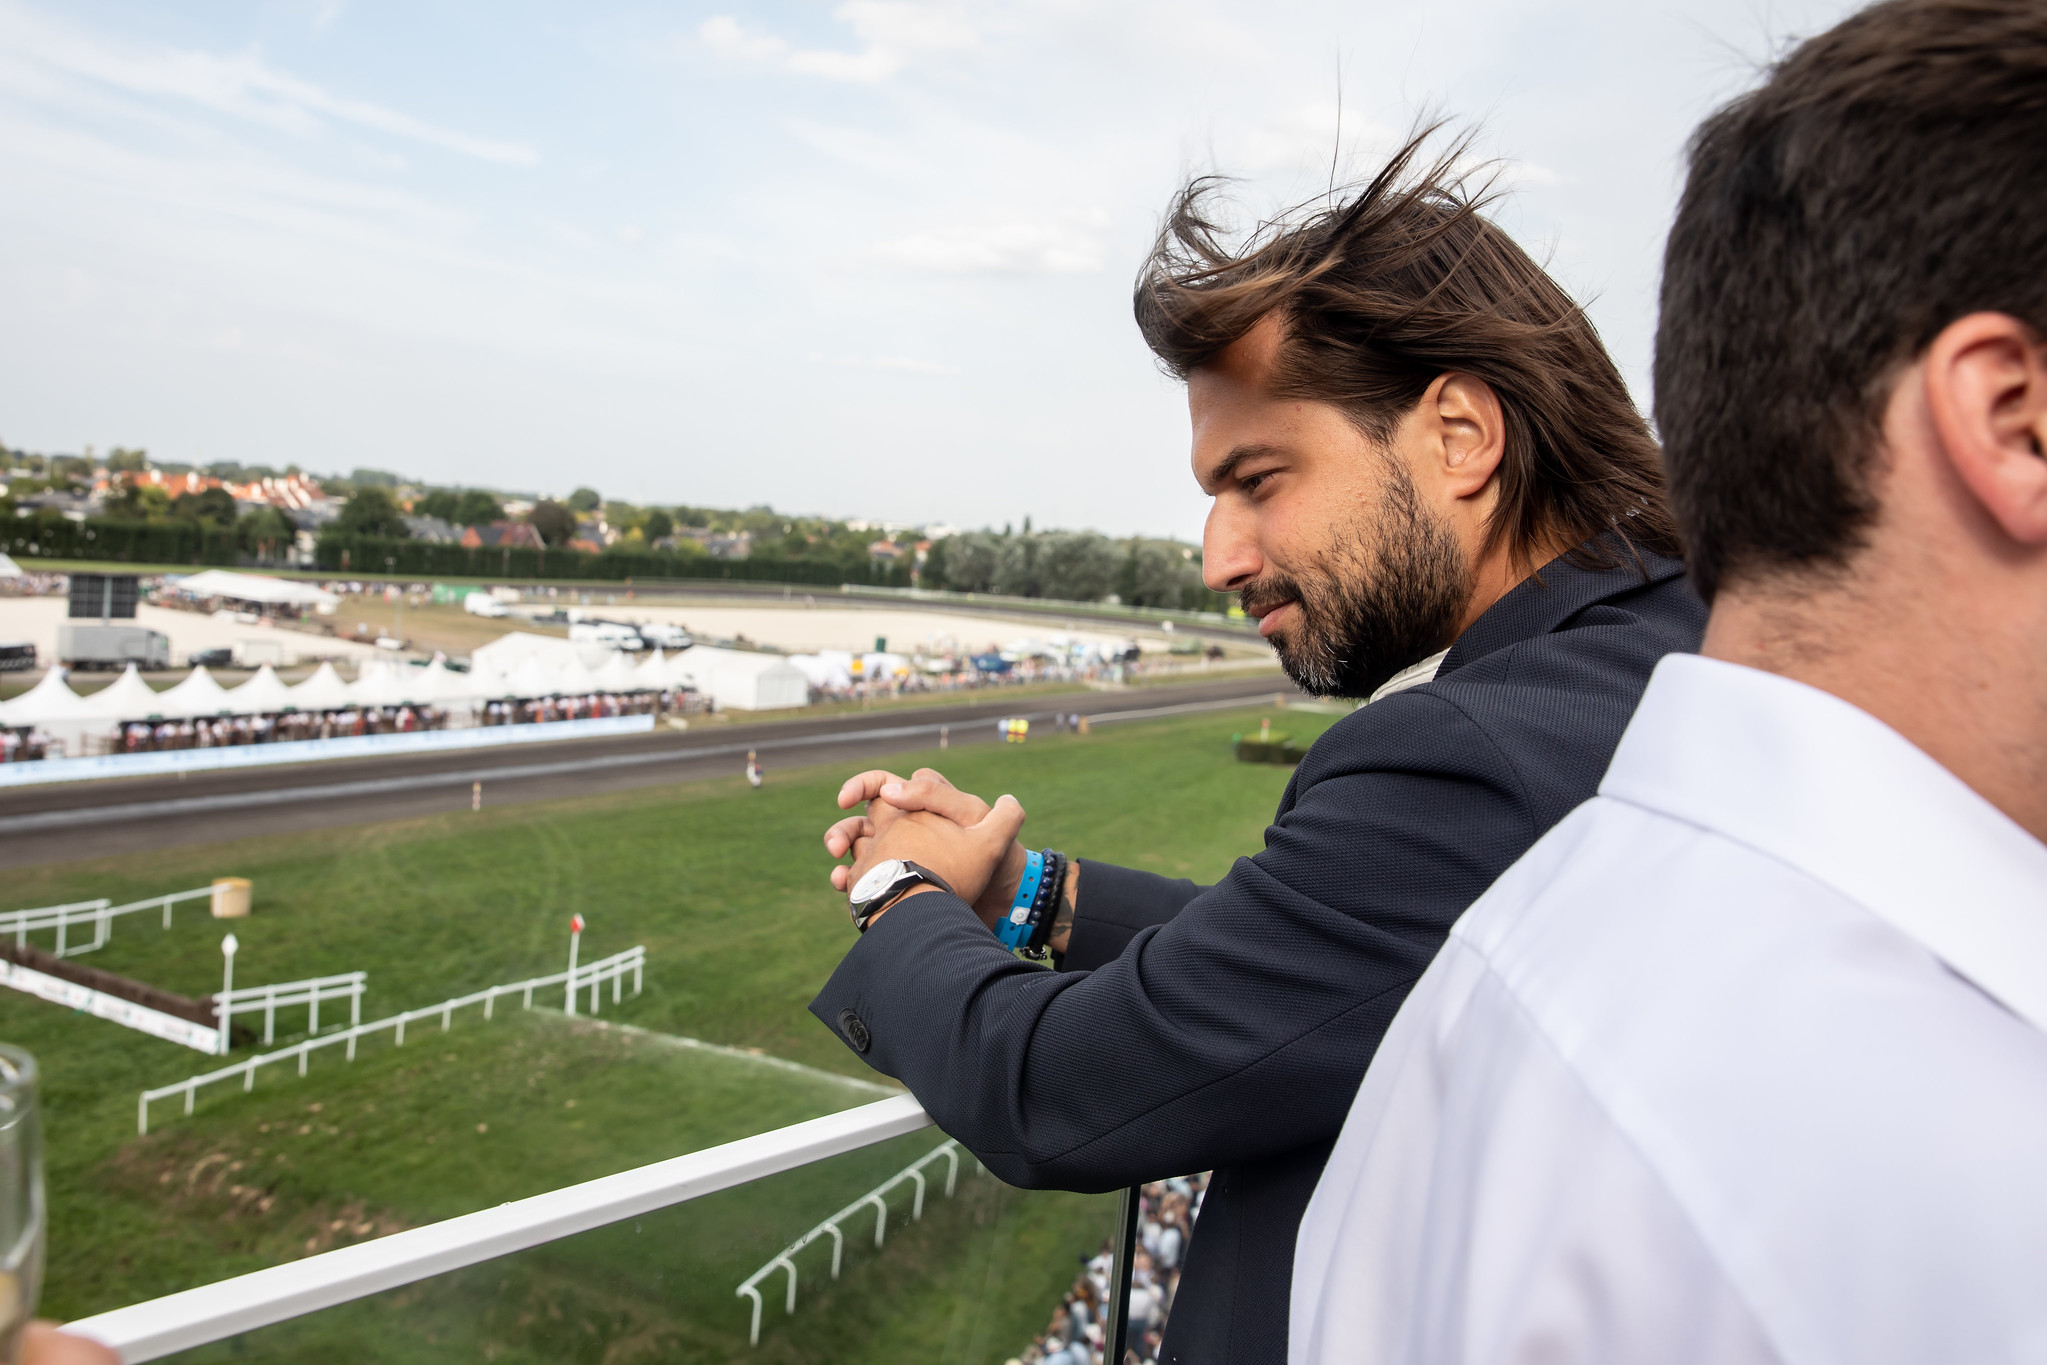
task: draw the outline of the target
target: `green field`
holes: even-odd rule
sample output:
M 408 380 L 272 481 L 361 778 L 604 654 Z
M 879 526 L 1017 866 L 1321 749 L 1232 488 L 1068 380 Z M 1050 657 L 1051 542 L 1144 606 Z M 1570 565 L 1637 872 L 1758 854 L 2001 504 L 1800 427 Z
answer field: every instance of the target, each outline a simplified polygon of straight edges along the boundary
M 251 1095 L 232 1082 L 203 1093 L 194 1117 L 159 1103 L 148 1137 L 135 1136 L 136 1093 L 212 1067 L 211 1058 L 9 992 L 0 1001 L 0 1033 L 44 1062 L 52 1217 L 47 1312 L 70 1318 L 685 1152 L 874 1099 L 876 1078 L 803 1008 L 852 937 L 819 840 L 842 769 L 773 772 L 764 790 L 721 781 L 16 871 L 3 909 L 104 895 L 123 900 L 231 874 L 254 878 L 256 915 L 236 924 L 238 985 L 358 969 L 370 973 L 366 1019 L 562 967 L 570 914 L 586 916 L 585 960 L 641 942 L 650 950 L 645 993 L 590 1023 L 544 1009 L 458 1014 L 450 1032 L 415 1023 L 403 1049 L 367 1042 L 353 1064 L 323 1053 L 303 1080 L 288 1065 L 266 1072 Z M 207 1359 L 790 1360 L 1006 1360 L 1040 1327 L 1079 1258 L 1107 1235 L 1111 1200 L 1010 1190 L 986 1175 L 963 1173 L 955 1199 L 933 1197 L 919 1225 L 900 1212 L 882 1252 L 851 1235 L 845 1278 L 825 1290 L 829 1250 L 811 1252 L 797 1316 L 783 1318 L 774 1279 L 761 1349 L 750 1353 L 737 1283 L 793 1237 L 939 1142 L 928 1132 L 193 1353 Z M 1248 711 L 1125 725 L 944 754 L 949 775 L 986 795 L 1013 791 L 1032 813 L 1027 839 L 1175 875 L 1211 880 L 1256 847 L 1288 772 L 1233 763 L 1228 740 L 1261 714 Z M 218 985 L 220 926 L 193 909 L 165 933 L 149 914 L 129 918 L 91 963 L 196 996 Z M 810 1073 L 676 1044 L 681 1035 L 801 1063 Z M 1274 717 L 1304 743 L 1331 720 L 1290 711 Z

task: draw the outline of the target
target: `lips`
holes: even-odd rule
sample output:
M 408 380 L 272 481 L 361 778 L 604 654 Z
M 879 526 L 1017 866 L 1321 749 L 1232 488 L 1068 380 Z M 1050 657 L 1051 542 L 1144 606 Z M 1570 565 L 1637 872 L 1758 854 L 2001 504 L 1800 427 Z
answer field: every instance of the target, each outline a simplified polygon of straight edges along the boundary
M 1297 609 L 1297 604 L 1290 599 L 1267 605 L 1262 605 L 1249 610 L 1258 620 L 1258 633 L 1263 637 L 1269 637 L 1284 624 L 1287 612 L 1290 608 Z

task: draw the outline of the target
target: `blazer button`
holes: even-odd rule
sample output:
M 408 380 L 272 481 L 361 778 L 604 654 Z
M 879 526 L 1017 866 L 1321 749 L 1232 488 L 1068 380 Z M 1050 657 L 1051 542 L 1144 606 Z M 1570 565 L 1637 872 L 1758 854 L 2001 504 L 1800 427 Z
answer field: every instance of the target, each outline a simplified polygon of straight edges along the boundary
M 846 1038 L 857 1052 L 864 1054 L 869 1051 L 872 1041 L 871 1033 L 866 1025 L 851 1008 L 840 1011 L 838 1018 L 840 1027 Z

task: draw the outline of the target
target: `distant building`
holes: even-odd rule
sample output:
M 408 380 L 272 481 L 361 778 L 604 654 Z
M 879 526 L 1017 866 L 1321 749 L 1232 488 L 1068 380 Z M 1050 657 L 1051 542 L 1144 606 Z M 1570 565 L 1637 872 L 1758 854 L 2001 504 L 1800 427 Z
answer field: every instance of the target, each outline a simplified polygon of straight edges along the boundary
M 458 529 L 443 519 L 431 516 L 407 515 L 402 518 L 413 540 L 435 544 L 454 544 L 462 541 L 462 534 Z
M 871 560 L 878 564 L 894 564 L 902 560 L 909 552 L 899 545 L 890 540 L 876 540 L 867 547 Z
M 469 548 L 544 549 L 545 545 L 539 533 L 529 522 L 507 520 L 494 522 L 486 526 L 472 526 L 463 529 L 457 543 Z
M 730 560 L 742 560 L 749 557 L 752 549 L 752 536 L 750 532 L 742 531 L 734 533 L 717 532 L 706 528 L 680 528 L 677 535 L 695 540 L 711 557 Z

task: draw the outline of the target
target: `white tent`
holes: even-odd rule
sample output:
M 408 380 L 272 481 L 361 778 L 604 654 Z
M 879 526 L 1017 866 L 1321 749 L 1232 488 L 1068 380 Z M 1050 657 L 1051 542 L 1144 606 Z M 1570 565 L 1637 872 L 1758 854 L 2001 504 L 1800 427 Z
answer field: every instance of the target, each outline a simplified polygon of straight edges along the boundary
M 544 666 L 536 656 L 528 655 L 518 661 L 506 677 L 506 695 L 529 700 L 559 695 L 561 689 L 555 673 Z
M 558 694 L 579 696 L 604 690 L 595 675 L 579 656 L 571 655 L 556 674 L 556 685 Z
M 477 659 L 472 657 L 471 666 L 466 685 L 469 690 L 469 695 L 489 700 L 497 700 L 515 695 L 509 677 L 488 659 Z
M 425 671 L 406 666 L 380 662 L 367 665 L 349 690 L 350 700 L 354 705 L 366 707 L 386 707 L 404 705 L 425 705 L 431 700 L 423 675 Z
M 292 695 L 293 689 L 281 680 L 271 665 L 266 663 L 248 680 L 227 692 L 227 702 L 238 715 L 260 715 L 275 714 L 297 705 Z
M 172 585 L 176 591 L 202 598 L 222 598 L 268 605 L 333 606 L 339 601 L 336 597 L 313 585 L 269 576 L 239 573 L 221 570 L 207 570 L 186 577 Z
M 24 577 L 23 572 L 12 558 L 4 552 L 0 552 L 0 579 L 11 579 Z
M 341 678 L 331 662 L 323 662 L 312 675 L 290 689 L 290 705 L 304 713 L 318 713 L 342 709 L 350 705 L 349 684 Z
M 163 714 L 160 695 L 140 678 L 136 665 L 130 662 L 115 682 L 86 699 L 101 719 L 117 722 L 139 721 Z
M 594 672 L 600 691 L 608 693 L 626 693 L 646 690 L 649 685 L 641 675 L 641 670 L 623 652 L 615 652 Z
M 58 725 L 77 726 L 107 721 L 89 699 L 77 696 L 64 681 L 64 669 L 52 667 L 34 687 L 13 700 L 0 704 L 0 724 L 15 728 Z
M 228 691 L 215 681 L 204 666 L 195 668 L 177 685 L 158 695 L 159 710 L 164 716 L 184 718 L 216 715 L 233 710 Z
M 785 709 L 809 704 L 809 684 L 803 673 L 790 664 L 786 656 L 721 649 L 707 646 L 693 646 L 677 655 L 673 672 L 711 698 L 719 708 L 747 710 Z
M 558 667 L 570 658 L 581 656 L 582 647 L 565 639 L 515 630 L 473 650 L 471 656 L 473 669 L 487 663 L 506 676 L 514 675 L 521 663 L 534 658 L 550 669 Z
M 827 652 L 818 654 L 793 654 L 786 657 L 789 664 L 803 674 L 813 688 L 849 688 L 852 681 L 849 666 L 850 656 L 842 652 Z

